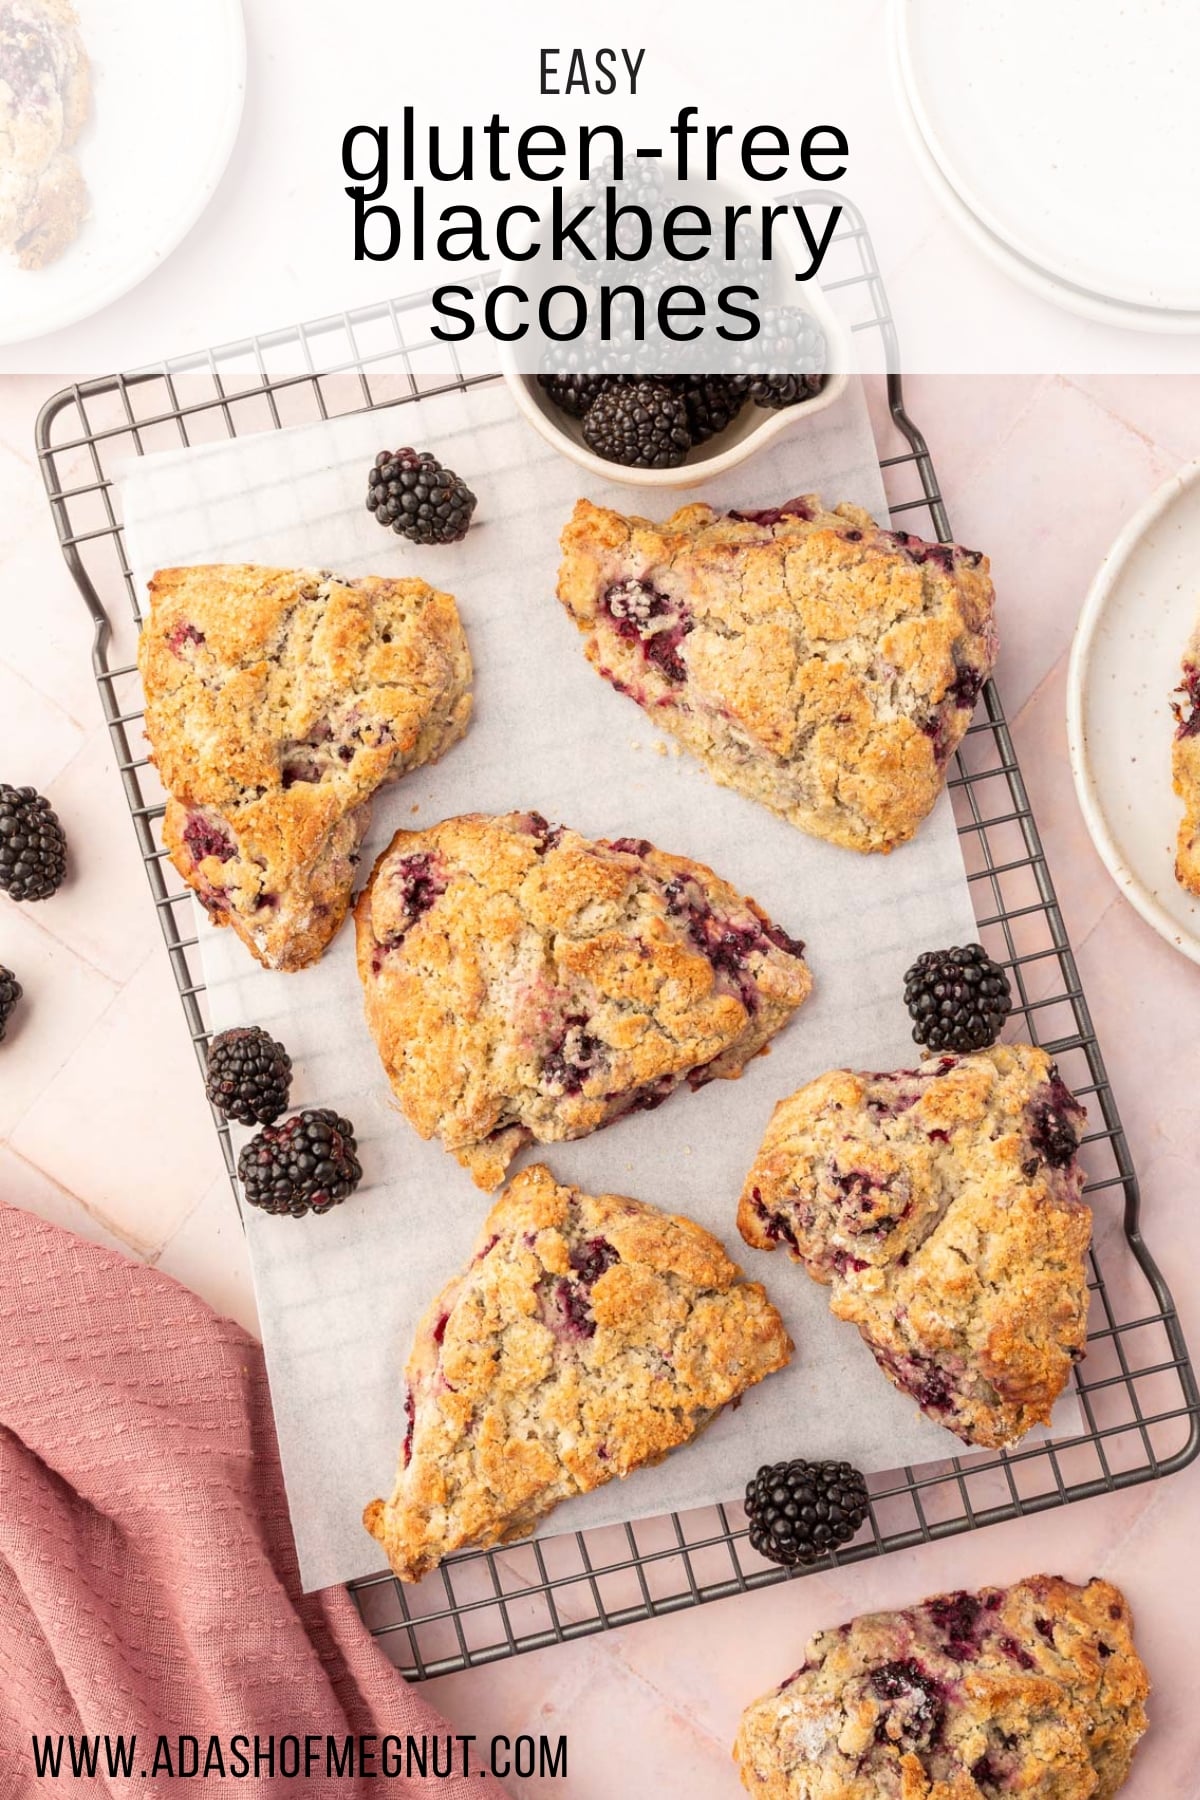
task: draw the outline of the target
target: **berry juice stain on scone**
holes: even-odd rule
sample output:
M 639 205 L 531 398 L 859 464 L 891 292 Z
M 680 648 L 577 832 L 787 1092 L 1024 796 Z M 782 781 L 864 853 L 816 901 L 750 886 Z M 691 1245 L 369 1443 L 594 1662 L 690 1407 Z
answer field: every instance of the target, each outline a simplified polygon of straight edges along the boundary
M 378 863 L 357 905 L 358 963 L 368 1022 L 393 1090 L 411 1124 L 426 1138 L 437 1136 L 485 1189 L 497 1186 L 520 1147 L 582 1137 L 623 1114 L 655 1108 L 681 1084 L 736 1077 L 805 1000 L 812 986 L 801 945 L 708 868 L 633 838 L 590 841 L 531 812 L 495 817 L 471 815 L 397 835 Z
M 930 1057 L 919 1069 L 870 1074 L 833 1070 L 779 1103 L 743 1191 L 737 1221 L 745 1242 L 768 1251 L 784 1244 L 814 1280 L 830 1286 L 833 1314 L 856 1324 L 883 1371 L 931 1417 L 968 1443 L 999 1447 L 1045 1421 L 1084 1349 L 1088 1300 L 1085 1261 L 1092 1226 L 1076 1152 L 1086 1116 L 1041 1049 L 1002 1044 L 974 1055 Z
M 471 659 L 454 600 L 418 580 L 340 579 L 326 574 L 235 565 L 161 570 L 150 583 L 150 607 L 139 645 L 139 663 L 146 694 L 146 732 L 169 799 L 162 834 L 175 866 L 218 924 L 230 924 L 265 967 L 294 971 L 315 960 L 337 932 L 347 912 L 372 793 L 381 785 L 437 758 L 464 734 L 470 714 Z
M 745 1789 L 759 1800 L 988 1800 L 1009 1793 L 1045 1800 L 1111 1800 L 1124 1782 L 1147 1721 L 1144 1703 L 1150 1687 L 1133 1642 L 1127 1607 L 1119 1591 L 1101 1579 L 1080 1586 L 1041 1574 L 1006 1588 L 940 1595 L 906 1610 L 863 1616 L 813 1638 L 800 1669 L 744 1711 L 734 1753 Z
M 406 1369 L 405 1434 L 394 1492 L 367 1507 L 363 1520 L 401 1579 L 415 1582 L 455 1550 L 493 1545 L 524 1536 L 559 1502 L 658 1461 L 691 1438 L 725 1406 L 789 1360 L 793 1345 L 761 1286 L 746 1281 L 715 1238 L 691 1221 L 631 1199 L 559 1186 L 545 1167 L 523 1170 L 491 1209 L 471 1263 L 435 1299 L 421 1320 Z
M 558 595 L 584 636 L 586 656 L 610 684 L 635 700 L 704 762 L 716 780 L 762 802 L 814 835 L 860 851 L 887 851 L 910 838 L 934 804 L 997 652 L 987 558 L 955 545 L 927 544 L 909 534 L 880 530 L 868 514 L 847 504 L 826 512 L 815 495 L 779 507 L 718 515 L 705 504 L 686 506 L 660 525 L 579 501 L 563 535 Z

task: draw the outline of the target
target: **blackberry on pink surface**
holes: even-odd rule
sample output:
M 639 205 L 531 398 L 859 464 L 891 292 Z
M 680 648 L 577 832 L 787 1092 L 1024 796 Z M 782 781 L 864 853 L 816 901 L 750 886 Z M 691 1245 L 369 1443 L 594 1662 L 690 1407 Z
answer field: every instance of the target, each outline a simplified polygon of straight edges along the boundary
M 60 823 L 49 802 L 31 787 L 15 787 L 0 782 L 0 885 L 15 901 L 37 901 L 54 895 L 64 879 L 66 862 L 66 840 Z
M 0 1042 L 4 1039 L 9 1019 L 22 993 L 22 988 L 12 971 L 0 965 Z

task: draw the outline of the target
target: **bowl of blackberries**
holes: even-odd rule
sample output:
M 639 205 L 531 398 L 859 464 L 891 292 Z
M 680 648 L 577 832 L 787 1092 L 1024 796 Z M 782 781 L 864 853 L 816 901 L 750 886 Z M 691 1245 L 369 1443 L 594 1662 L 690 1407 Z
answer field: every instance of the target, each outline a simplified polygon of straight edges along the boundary
M 594 261 L 564 270 L 560 263 L 540 272 L 545 287 L 572 281 L 588 297 L 587 328 L 560 341 L 531 332 L 505 347 L 502 358 L 506 382 L 521 414 L 547 442 L 595 477 L 636 486 L 680 489 L 699 485 L 736 466 L 838 399 L 847 384 L 848 352 L 842 327 L 814 281 L 795 282 L 803 246 L 791 246 L 786 221 L 777 232 L 769 261 L 754 246 L 724 257 L 653 264 Z M 638 165 L 619 190 L 656 218 L 681 197 L 663 189 L 654 166 Z M 696 344 L 674 338 L 665 328 L 663 307 L 702 307 L 709 325 L 721 317 L 730 335 L 706 329 Z M 677 298 L 685 288 L 693 298 L 684 304 Z

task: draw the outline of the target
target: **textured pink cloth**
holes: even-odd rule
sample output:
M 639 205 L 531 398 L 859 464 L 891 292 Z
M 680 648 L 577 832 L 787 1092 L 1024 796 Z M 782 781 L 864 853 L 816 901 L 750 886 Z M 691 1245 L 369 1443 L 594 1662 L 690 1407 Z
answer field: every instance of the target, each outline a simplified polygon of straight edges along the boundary
M 325 1773 L 324 1738 L 351 1734 L 448 1735 L 449 1727 L 388 1665 L 342 1589 L 301 1597 L 260 1346 L 171 1279 L 89 1244 L 44 1221 L 0 1203 L 0 1796 L 55 1792 L 77 1796 L 208 1792 L 279 1796 L 437 1795 L 439 1800 L 501 1800 L 492 1779 L 347 1779 Z M 159 1734 L 199 1738 L 202 1759 L 212 1736 L 312 1734 L 322 1740 L 318 1773 L 292 1780 L 263 1774 L 229 1782 L 142 1778 Z M 31 1734 L 139 1734 L 133 1777 L 33 1779 Z

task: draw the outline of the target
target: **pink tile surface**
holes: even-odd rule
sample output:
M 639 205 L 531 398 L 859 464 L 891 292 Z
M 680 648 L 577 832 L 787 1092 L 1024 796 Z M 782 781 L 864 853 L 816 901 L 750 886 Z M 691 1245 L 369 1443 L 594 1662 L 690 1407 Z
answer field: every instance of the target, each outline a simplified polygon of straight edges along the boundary
M 77 856 L 73 881 L 58 899 L 30 909 L 0 903 L 0 960 L 18 968 L 29 996 L 0 1060 L 0 1192 L 37 1211 L 152 1260 L 250 1324 L 254 1307 L 243 1245 L 119 796 L 88 670 L 89 629 L 52 537 L 32 452 L 33 419 L 50 383 L 0 380 L 0 540 L 8 597 L 0 679 L 4 778 L 41 782 L 63 812 Z M 959 380 L 929 377 L 908 382 L 908 402 L 937 459 L 957 535 L 992 554 L 1005 644 L 998 676 L 1142 1182 L 1147 1236 L 1174 1286 L 1185 1327 L 1200 1344 L 1200 1259 L 1196 1255 L 1200 1149 L 1194 1022 L 1200 1005 L 1200 970 L 1171 951 L 1122 902 L 1093 851 L 1074 800 L 1064 729 L 1065 661 L 1078 609 L 1099 559 L 1124 519 L 1167 472 L 1200 447 L 1200 379 Z M 1200 1720 L 1192 1699 L 1200 1567 L 1194 1547 L 1200 1470 L 997 1528 L 435 1681 L 431 1694 L 459 1728 L 480 1733 L 568 1733 L 568 1792 L 584 1799 L 665 1794 L 717 1800 L 739 1792 L 728 1752 L 741 1706 L 790 1670 L 811 1631 L 867 1608 L 903 1603 L 940 1587 L 1004 1581 L 1040 1569 L 1106 1575 L 1128 1589 L 1155 1686 L 1152 1729 L 1127 1790 L 1130 1800 L 1200 1797 Z M 563 1782 L 511 1780 L 515 1795 L 563 1793 Z M 1104 1236 L 1118 1229 L 1112 1205 L 1098 1221 Z

